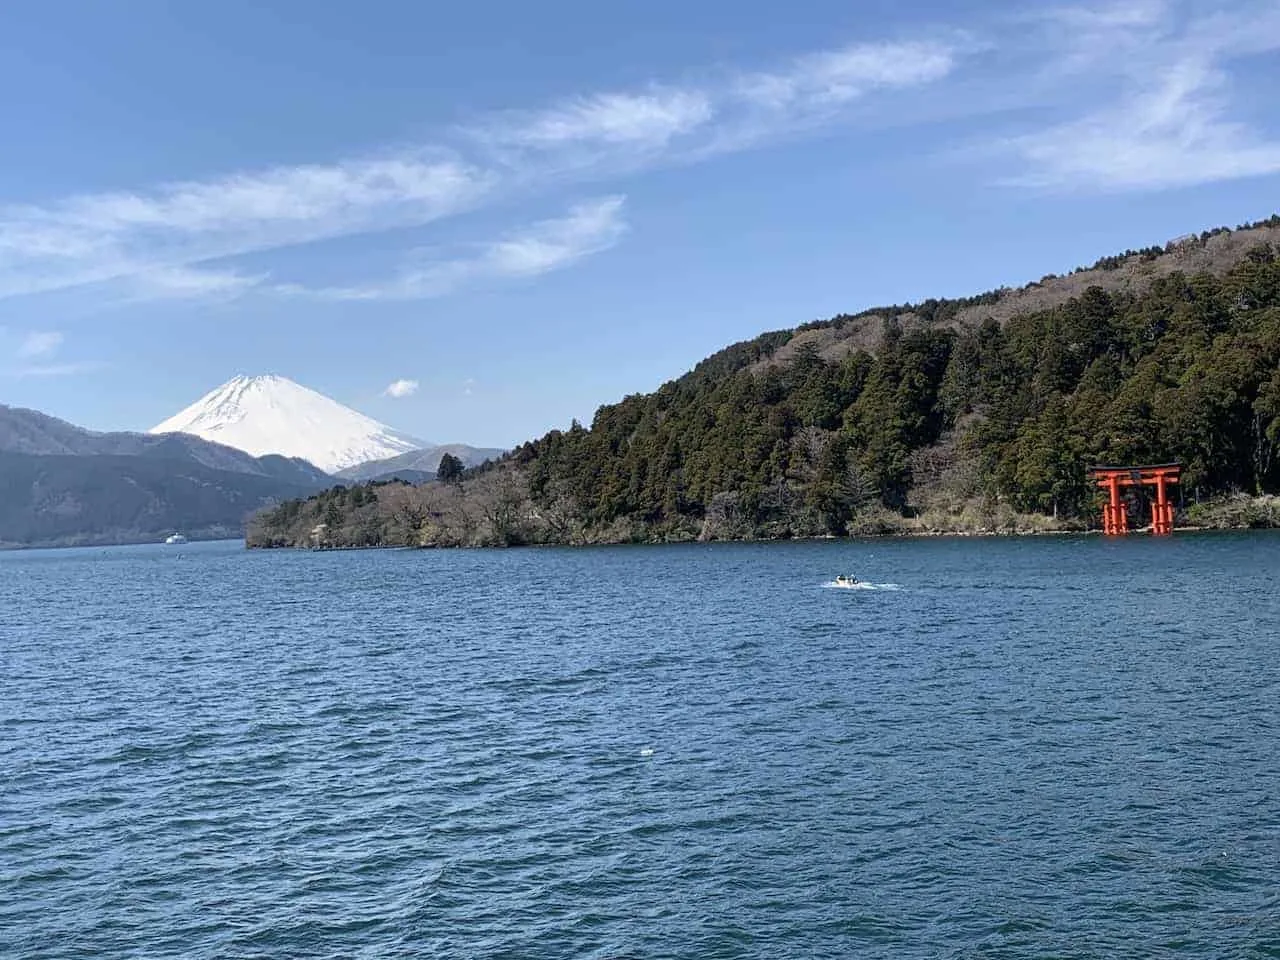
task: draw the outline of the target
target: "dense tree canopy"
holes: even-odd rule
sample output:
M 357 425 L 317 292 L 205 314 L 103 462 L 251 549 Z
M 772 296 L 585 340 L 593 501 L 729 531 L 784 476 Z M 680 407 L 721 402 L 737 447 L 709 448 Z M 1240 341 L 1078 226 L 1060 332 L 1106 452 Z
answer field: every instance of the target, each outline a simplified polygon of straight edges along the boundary
M 454 483 L 461 479 L 464 469 L 462 461 L 451 453 L 445 452 L 440 460 L 436 472 L 436 478 L 443 483 Z
M 872 530 L 886 518 L 936 513 L 940 530 L 970 509 L 987 516 L 998 509 L 1088 524 L 1094 518 L 1096 493 L 1085 473 L 1091 463 L 1183 462 L 1188 500 L 1227 492 L 1274 493 L 1280 490 L 1280 259 L 1274 246 L 1262 242 L 1221 273 L 1157 274 L 1140 293 L 1092 286 L 1056 305 L 1000 322 L 957 323 L 958 310 L 980 301 L 936 301 L 910 308 L 911 324 L 899 322 L 907 307 L 884 311 L 874 345 L 848 338 L 820 350 L 799 335 L 807 330 L 846 328 L 856 318 L 840 317 L 732 346 L 654 392 L 600 408 L 589 429 L 575 423 L 515 449 L 500 463 L 469 473 L 453 493 L 427 487 L 395 496 L 416 501 L 419 518 L 371 508 L 368 540 L 403 543 L 576 541 L 839 534 Z M 324 497 L 259 517 L 250 540 L 265 543 L 301 542 Z M 331 527 L 345 526 L 350 517 L 335 507 Z M 459 509 L 469 518 L 449 527 Z

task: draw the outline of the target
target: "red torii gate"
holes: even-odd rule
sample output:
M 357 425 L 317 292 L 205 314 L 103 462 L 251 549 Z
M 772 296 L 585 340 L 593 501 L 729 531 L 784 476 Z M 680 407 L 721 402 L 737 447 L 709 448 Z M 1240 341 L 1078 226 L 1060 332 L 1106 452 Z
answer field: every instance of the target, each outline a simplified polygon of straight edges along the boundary
M 1115 535 L 1128 533 L 1128 520 L 1126 508 L 1120 497 L 1120 487 L 1155 486 L 1156 498 L 1152 505 L 1152 534 L 1157 535 L 1169 535 L 1173 529 L 1174 508 L 1167 495 L 1167 485 L 1179 483 L 1181 464 L 1168 464 L 1115 467 L 1101 466 L 1090 468 L 1089 474 L 1099 487 L 1109 492 L 1109 502 L 1103 505 L 1103 533 Z

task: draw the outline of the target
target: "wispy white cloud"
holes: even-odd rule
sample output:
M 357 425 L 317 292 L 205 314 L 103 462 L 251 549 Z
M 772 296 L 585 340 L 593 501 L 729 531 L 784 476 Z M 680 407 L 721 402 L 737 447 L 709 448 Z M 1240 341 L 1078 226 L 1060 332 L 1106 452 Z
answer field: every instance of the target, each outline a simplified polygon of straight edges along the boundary
M 1280 172 L 1280 140 L 1267 140 L 1242 123 L 1229 119 L 1226 103 L 1219 92 L 1226 81 L 1222 74 L 1200 62 L 1188 61 L 1173 65 L 1168 73 L 1133 93 L 1117 106 L 1010 142 L 1029 167 L 1015 182 L 1032 186 L 1122 190 L 1165 188 Z
M 733 95 L 749 102 L 773 109 L 805 111 L 843 104 L 881 88 L 907 88 L 926 84 L 942 79 L 956 67 L 958 49 L 954 44 L 933 41 L 861 44 L 804 56 L 782 71 L 747 74 L 738 79 L 731 90 Z
M 1050 21 L 1056 21 L 1077 31 L 1085 31 L 1092 35 L 1096 32 L 1120 29 L 1158 27 L 1167 20 L 1171 10 L 1170 0 L 1114 0 L 1092 5 L 1047 7 L 1041 14 Z
M 282 294 L 348 301 L 408 300 L 438 297 L 479 282 L 533 277 L 566 267 L 588 256 L 608 249 L 617 243 L 627 228 L 622 215 L 624 197 L 610 196 L 574 205 L 562 218 L 545 220 L 495 241 L 478 245 L 468 253 L 451 258 L 431 259 L 416 264 L 385 281 L 357 286 L 309 288 L 298 285 L 280 285 L 275 289 Z
M 957 67 L 965 49 L 958 34 L 947 40 L 863 43 L 802 55 L 774 70 L 726 73 L 691 86 L 654 86 L 643 92 L 615 92 L 575 98 L 540 111 L 507 113 L 488 118 L 468 131 L 484 146 L 494 150 L 503 163 L 523 168 L 545 162 L 552 153 L 552 168 L 627 168 L 665 161 L 680 162 L 729 150 L 745 149 L 761 142 L 793 134 L 818 120 L 832 121 L 846 105 L 877 91 L 912 89 L 940 80 Z
M 241 281 L 224 272 L 196 273 L 188 268 L 204 262 L 366 231 L 421 224 L 469 208 L 493 185 L 490 173 L 448 156 L 431 159 L 406 156 L 323 165 L 287 167 L 205 181 L 167 184 L 144 191 L 75 196 L 48 206 L 11 206 L 0 210 L 0 298 L 128 277 L 161 294 L 223 291 Z
M 102 361 L 80 361 L 58 360 L 57 356 L 66 342 L 66 336 L 60 331 L 30 331 L 17 342 L 15 347 L 12 342 L 2 348 L 14 362 L 7 364 L 0 362 L 0 376 L 11 378 L 53 377 L 68 376 L 94 371 L 106 366 Z M 0 327 L 0 334 L 5 333 L 4 329 Z
M 8 371 L 10 376 L 21 378 L 34 377 L 56 377 L 77 375 L 102 369 L 107 365 L 100 361 L 80 361 L 60 363 L 36 363 L 17 366 Z
M 619 195 L 576 204 L 564 218 L 546 220 L 521 233 L 515 234 L 491 244 L 472 262 L 480 273 L 501 277 L 523 277 L 534 276 L 564 267 L 586 256 L 604 251 L 615 245 L 628 228 L 621 215 L 625 198 Z
M 16 355 L 19 359 L 28 360 L 50 356 L 57 352 L 66 339 L 61 332 L 53 331 L 34 331 L 27 334 L 17 349 Z
M 641 143 L 665 143 L 673 137 L 690 131 L 708 122 L 714 113 L 708 94 L 698 90 L 669 89 L 640 93 L 608 93 L 576 98 L 539 113 L 495 118 L 483 131 L 484 136 L 496 142 L 519 146 L 546 149 L 562 147 L 566 144 L 595 143 L 622 145 Z
M 178 265 L 157 268 L 138 274 L 130 279 L 130 293 L 137 299 L 204 299 L 218 297 L 233 297 L 245 292 L 267 280 L 267 274 L 250 275 L 231 270 L 221 270 Z
M 666 164 L 691 163 L 846 124 L 988 116 L 979 133 L 988 179 L 1041 188 L 1126 190 L 1183 185 L 1280 171 L 1280 142 L 1248 116 L 1249 91 L 1236 74 L 1242 58 L 1280 51 L 1280 3 L 1274 0 L 1193 3 L 1188 0 L 1118 0 L 1035 9 L 1029 14 L 802 53 L 780 63 L 701 72 L 696 78 L 572 96 L 546 106 L 473 117 L 431 143 L 374 156 L 274 168 L 0 207 L 0 299 L 91 284 L 114 284 L 126 298 L 204 298 L 288 292 L 357 300 L 434 297 L 474 283 L 544 273 L 616 244 L 623 230 L 617 203 L 590 206 L 456 257 L 427 259 L 386 280 L 320 290 L 278 285 L 243 263 L 248 255 L 368 232 L 420 227 L 491 203 L 527 197 L 567 183 L 605 181 Z M 997 126 L 996 107 L 1021 107 L 1020 128 Z M 407 259 L 416 236 L 392 256 Z
M 419 381 L 412 379 L 397 379 L 387 386 L 383 392 L 387 396 L 393 398 L 404 398 L 412 395 L 417 392 L 419 385 Z
M 938 80 L 953 68 L 957 55 L 943 42 L 865 44 L 801 56 L 776 71 L 726 74 L 698 83 L 652 84 L 640 90 L 590 93 L 538 110 L 508 111 L 477 118 L 454 134 L 454 146 L 436 145 L 373 158 L 274 168 L 111 192 L 71 196 L 47 204 L 0 207 L 0 298 L 117 281 L 129 298 L 230 296 L 266 286 L 264 279 L 227 266 L 236 257 L 370 231 L 421 226 L 518 192 L 535 192 L 569 174 L 592 176 L 743 147 L 795 129 L 800 122 L 878 89 L 912 87 Z M 520 269 L 509 257 L 530 256 L 536 273 L 545 254 L 550 262 L 573 261 L 565 252 L 499 246 L 486 267 L 498 276 Z M 433 267 L 424 285 L 449 285 Z
M 1081 84 L 1089 106 L 1080 113 L 1000 142 L 1000 149 L 1017 158 L 1023 168 L 1007 182 L 1039 188 L 1099 191 L 1162 189 L 1280 172 L 1280 140 L 1252 127 L 1237 113 L 1239 97 L 1229 66 L 1243 57 L 1280 50 L 1280 6 L 1272 2 L 1216 12 L 1209 16 L 1189 16 L 1183 4 L 1137 0 L 1126 4 L 1053 10 L 1047 15 L 1059 25 L 1073 26 L 1052 69 L 1061 82 Z M 1107 95 L 1091 96 L 1102 82 Z

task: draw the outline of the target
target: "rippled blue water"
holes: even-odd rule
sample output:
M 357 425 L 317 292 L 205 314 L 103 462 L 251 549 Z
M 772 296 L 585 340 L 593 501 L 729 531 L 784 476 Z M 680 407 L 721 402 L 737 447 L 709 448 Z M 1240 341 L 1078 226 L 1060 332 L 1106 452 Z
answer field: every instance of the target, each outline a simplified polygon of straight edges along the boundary
M 0 957 L 951 957 L 1280 956 L 1280 538 L 1261 534 L 1177 538 L 957 540 L 456 552 L 246 553 L 237 544 L 0 554 Z M 841 571 L 901 589 L 841 590 L 822 586 Z

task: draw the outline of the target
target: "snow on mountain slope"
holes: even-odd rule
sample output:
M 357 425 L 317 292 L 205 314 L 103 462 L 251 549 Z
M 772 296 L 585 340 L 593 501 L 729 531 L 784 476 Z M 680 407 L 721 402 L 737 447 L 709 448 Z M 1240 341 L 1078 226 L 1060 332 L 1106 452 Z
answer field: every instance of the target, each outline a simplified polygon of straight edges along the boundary
M 185 432 L 259 456 L 273 454 L 304 458 L 329 473 L 370 460 L 384 459 L 428 445 L 280 375 L 253 376 L 238 376 L 205 395 L 195 403 L 149 430 L 152 434 Z

